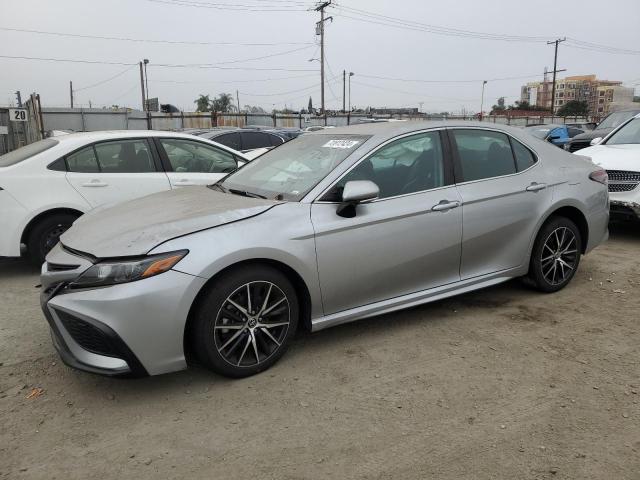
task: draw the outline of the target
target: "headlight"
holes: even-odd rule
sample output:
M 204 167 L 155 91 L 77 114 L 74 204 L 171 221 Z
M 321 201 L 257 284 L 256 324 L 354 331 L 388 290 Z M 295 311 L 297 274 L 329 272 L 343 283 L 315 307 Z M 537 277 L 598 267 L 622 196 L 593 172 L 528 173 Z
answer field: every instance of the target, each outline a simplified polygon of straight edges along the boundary
M 103 286 L 111 285 L 130 282 L 150 277 L 168 271 L 182 259 L 188 252 L 188 250 L 182 250 L 132 259 L 131 260 L 111 261 L 106 261 L 98 262 L 88 269 L 79 277 L 69 285 L 72 288 L 79 288 Z

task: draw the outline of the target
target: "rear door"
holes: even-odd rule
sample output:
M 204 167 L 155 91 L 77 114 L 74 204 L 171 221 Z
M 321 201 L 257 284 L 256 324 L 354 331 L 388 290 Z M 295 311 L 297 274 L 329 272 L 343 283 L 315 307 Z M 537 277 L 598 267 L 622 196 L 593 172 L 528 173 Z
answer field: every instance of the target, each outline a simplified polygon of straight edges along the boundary
M 160 167 L 152 144 L 145 138 L 138 139 L 124 139 L 100 142 L 90 145 L 65 156 L 65 160 L 68 172 L 66 177 L 68 181 L 88 202 L 94 208 L 101 205 L 117 203 L 154 193 L 170 189 L 169 180 Z
M 463 231 L 460 272 L 462 280 L 517 267 L 526 260 L 531 240 L 538 222 L 551 202 L 552 191 L 547 186 L 548 180 L 544 170 L 531 150 L 516 139 L 501 132 L 476 128 L 449 129 L 455 162 L 457 187 L 462 199 Z
M 214 183 L 236 169 L 238 165 L 235 155 L 224 149 L 200 141 L 180 138 L 159 138 L 155 140 L 172 189 L 185 186 L 206 185 Z

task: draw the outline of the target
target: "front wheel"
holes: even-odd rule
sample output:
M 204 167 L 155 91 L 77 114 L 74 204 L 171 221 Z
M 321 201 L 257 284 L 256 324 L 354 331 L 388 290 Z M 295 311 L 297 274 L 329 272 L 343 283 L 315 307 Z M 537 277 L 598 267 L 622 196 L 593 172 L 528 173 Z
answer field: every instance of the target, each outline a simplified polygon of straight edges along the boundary
M 191 333 L 193 345 L 200 361 L 215 372 L 230 377 L 238 378 L 253 375 L 270 367 L 284 354 L 297 328 L 299 312 L 297 295 L 291 283 L 284 274 L 267 266 L 256 265 L 237 268 L 223 275 L 211 284 L 195 312 L 195 323 Z
M 576 225 L 570 219 L 563 217 L 552 217 L 541 229 L 535 241 L 531 256 L 529 273 L 527 277 L 536 288 L 544 292 L 555 292 L 565 287 L 571 280 L 575 274 L 579 264 L 582 248 L 582 241 L 580 233 Z
M 40 265 L 43 263 L 47 254 L 58 242 L 61 235 L 68 229 L 79 216 L 67 213 L 56 213 L 45 218 L 37 223 L 31 230 L 27 239 L 27 252 L 31 261 L 35 264 Z

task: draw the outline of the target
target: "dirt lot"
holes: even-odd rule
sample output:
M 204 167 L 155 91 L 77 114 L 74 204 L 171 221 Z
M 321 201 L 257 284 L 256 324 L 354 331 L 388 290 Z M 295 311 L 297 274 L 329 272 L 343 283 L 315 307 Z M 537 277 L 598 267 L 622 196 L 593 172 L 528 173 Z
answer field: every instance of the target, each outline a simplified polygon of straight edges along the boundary
M 249 379 L 230 381 L 200 369 L 139 380 L 108 379 L 70 370 L 62 364 L 52 348 L 47 327 L 38 306 L 37 273 L 21 261 L 2 261 L 0 274 L 0 479 L 247 478 L 353 478 L 524 479 L 547 478 L 598 479 L 640 479 L 640 227 L 613 229 L 610 242 L 585 258 L 573 283 L 560 293 L 545 296 L 528 290 L 517 281 L 453 299 L 312 334 L 301 334 L 286 357 L 272 370 Z M 33 388 L 43 388 L 43 394 L 27 399 Z

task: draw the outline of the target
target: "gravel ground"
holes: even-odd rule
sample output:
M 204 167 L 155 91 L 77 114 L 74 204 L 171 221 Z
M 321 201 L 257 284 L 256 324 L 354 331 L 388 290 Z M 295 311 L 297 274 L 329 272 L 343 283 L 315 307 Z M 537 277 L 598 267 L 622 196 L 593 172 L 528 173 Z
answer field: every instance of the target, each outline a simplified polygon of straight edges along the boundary
M 286 356 L 273 369 L 252 378 L 230 381 L 200 369 L 137 380 L 110 379 L 70 370 L 56 356 L 38 302 L 38 273 L 21 261 L 0 261 L 0 478 L 25 479 L 217 478 L 306 479 L 349 478 L 527 479 L 546 478 L 599 479 L 640 479 L 640 227 L 629 226 L 612 229 L 610 241 L 585 258 L 573 283 L 558 294 L 544 295 L 529 290 L 516 281 L 452 299 L 311 334 L 301 333 Z

